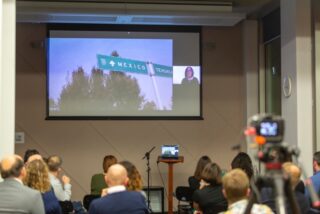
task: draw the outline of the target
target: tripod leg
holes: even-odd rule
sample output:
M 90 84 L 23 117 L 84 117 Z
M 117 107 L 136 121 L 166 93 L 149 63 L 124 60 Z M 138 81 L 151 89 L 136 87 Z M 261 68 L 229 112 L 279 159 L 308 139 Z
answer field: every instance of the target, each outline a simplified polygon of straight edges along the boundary
M 285 199 L 284 188 L 284 184 L 283 177 L 278 175 L 274 177 L 274 185 L 276 192 L 276 198 L 275 196 L 276 204 L 276 209 L 278 214 L 286 214 Z
M 294 193 L 294 191 L 291 186 L 289 180 L 286 180 L 285 187 L 285 191 L 288 199 L 289 205 L 290 206 L 292 210 L 292 214 L 300 214 L 300 209 L 297 202 L 296 197 Z
M 256 182 L 256 183 L 252 180 L 250 181 L 251 185 L 254 188 L 251 188 L 255 191 L 251 191 L 251 192 L 247 206 L 244 212 L 244 214 L 250 214 L 251 212 L 251 210 L 255 202 L 257 202 L 257 199 L 258 197 L 260 201 L 259 188 L 260 187 L 262 182 L 263 182 L 261 178 L 258 178 Z

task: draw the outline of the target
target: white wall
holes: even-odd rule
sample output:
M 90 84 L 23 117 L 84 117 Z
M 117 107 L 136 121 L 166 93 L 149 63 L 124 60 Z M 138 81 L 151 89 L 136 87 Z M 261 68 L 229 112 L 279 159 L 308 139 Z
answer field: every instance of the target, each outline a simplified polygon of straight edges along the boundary
M 282 96 L 282 113 L 286 122 L 285 141 L 300 148 L 301 152 L 300 160 L 305 167 L 308 175 L 312 175 L 312 159 L 314 139 L 313 108 L 313 93 L 312 89 L 313 85 L 312 72 L 311 24 L 311 5 L 310 0 L 281 0 L 281 57 L 282 87 L 284 77 L 290 77 L 292 80 L 292 94 L 289 98 Z
M 15 0 L 2 0 L 0 3 L 0 160 L 6 155 L 13 154 L 14 152 L 14 144 L 15 108 L 14 109 L 15 103 Z

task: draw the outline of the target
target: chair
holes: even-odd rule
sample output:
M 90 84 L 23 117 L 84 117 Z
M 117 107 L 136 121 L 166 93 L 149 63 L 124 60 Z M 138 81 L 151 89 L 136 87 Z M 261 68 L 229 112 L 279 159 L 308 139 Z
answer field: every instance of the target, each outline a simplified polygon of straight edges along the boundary
M 71 201 L 59 201 L 60 206 L 63 214 L 68 214 L 72 212 L 73 212 L 73 205 Z
M 83 199 L 83 205 L 86 210 L 89 210 L 90 205 L 92 201 L 98 198 L 100 198 L 100 195 L 95 195 L 87 194 L 89 195 L 85 195 Z
M 176 188 L 175 195 L 178 201 L 178 214 L 184 214 L 191 213 L 192 211 L 192 205 L 191 207 L 192 199 L 192 195 L 193 193 L 189 186 L 179 186 Z M 181 204 L 181 202 L 184 202 L 188 204 Z

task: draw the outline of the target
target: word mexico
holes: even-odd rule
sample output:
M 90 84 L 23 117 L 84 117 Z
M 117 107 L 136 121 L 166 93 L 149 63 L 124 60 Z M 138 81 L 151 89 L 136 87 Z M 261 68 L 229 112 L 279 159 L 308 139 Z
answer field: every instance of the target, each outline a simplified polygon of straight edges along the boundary
M 168 77 L 172 78 L 173 74 L 173 70 L 172 67 L 163 65 L 155 64 L 151 64 L 151 70 L 148 70 L 148 62 L 146 62 L 135 60 L 117 57 L 111 56 L 102 55 L 98 54 L 97 56 L 98 62 L 98 67 L 103 70 L 108 70 L 124 72 L 128 72 L 142 74 L 146 75 L 150 74 L 154 74 L 155 76 Z

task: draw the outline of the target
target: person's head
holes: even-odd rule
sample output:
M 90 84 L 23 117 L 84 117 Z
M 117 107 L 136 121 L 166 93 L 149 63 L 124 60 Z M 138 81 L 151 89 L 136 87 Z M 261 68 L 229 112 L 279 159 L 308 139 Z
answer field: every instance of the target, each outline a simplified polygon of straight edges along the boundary
M 126 185 L 128 182 L 128 178 L 126 169 L 120 164 L 115 164 L 111 166 L 110 166 L 108 170 L 106 175 L 105 176 L 105 180 L 109 187 L 121 185 Z
M 241 152 L 234 157 L 234 158 L 231 163 L 231 168 L 234 169 L 239 168 L 243 170 L 247 175 L 249 178 L 250 180 L 254 173 L 253 168 L 253 167 L 251 159 L 247 153 Z
M 106 155 L 103 160 L 103 169 L 105 173 L 107 172 L 110 166 L 116 163 L 117 163 L 117 161 L 116 157 L 115 157 L 112 155 Z
M 22 180 L 24 177 L 26 172 L 25 171 L 24 163 L 21 157 L 17 155 L 11 155 L 2 159 L 0 163 L 0 168 L 1 176 L 3 179 L 12 178 L 17 178 Z
M 202 156 L 198 161 L 194 174 L 194 177 L 198 180 L 202 179 L 201 178 L 201 174 L 205 166 L 209 163 L 211 163 L 211 159 L 207 156 Z
M 127 189 L 133 191 L 138 191 L 142 190 L 142 179 L 140 174 L 137 169 L 131 162 L 127 161 L 121 161 L 120 164 L 126 168 L 129 180 L 127 185 Z
M 242 170 L 238 168 L 232 170 L 224 175 L 222 179 L 223 191 L 223 193 L 227 200 L 229 204 L 231 204 L 240 200 L 247 198 L 250 192 L 249 187 L 249 180 L 247 174 Z
M 31 156 L 30 156 L 27 161 L 28 162 L 24 162 L 27 164 L 33 161 L 34 160 L 43 160 L 42 156 L 39 154 L 35 154 Z
M 194 76 L 194 72 L 192 67 L 188 66 L 185 70 L 185 77 L 188 78 L 192 78 Z
M 48 157 L 47 162 L 48 167 L 50 172 L 57 172 L 61 170 L 62 160 L 59 156 L 55 155 Z
M 32 160 L 34 161 L 29 162 L 26 168 L 26 175 L 24 179 L 24 184 L 43 193 L 44 193 L 50 190 L 51 186 L 49 178 L 48 169 L 48 168 L 46 164 L 43 160 Z
M 39 151 L 38 151 L 35 149 L 29 149 L 25 151 L 24 158 L 24 163 L 28 162 L 28 159 L 30 162 L 29 158 L 34 155 L 40 155 Z
M 300 168 L 296 165 L 290 162 L 287 162 L 283 164 L 282 167 L 284 171 L 285 172 L 290 176 L 290 180 L 292 188 L 294 189 L 298 184 L 300 182 L 301 172 Z
M 320 171 L 320 151 L 316 152 L 315 152 L 313 156 L 313 168 L 314 172 Z
M 215 163 L 208 163 L 204 168 L 201 174 L 201 179 L 213 186 L 221 183 L 222 172 L 219 166 Z

